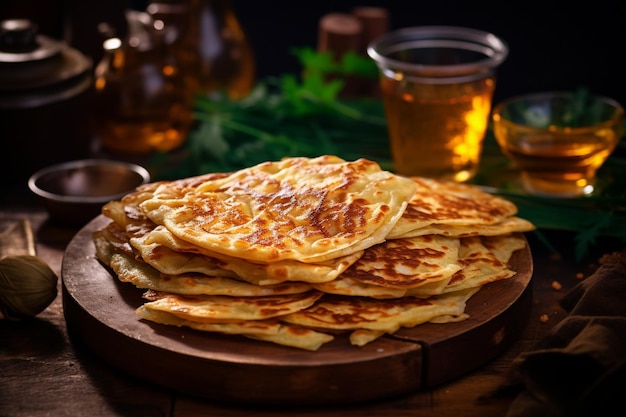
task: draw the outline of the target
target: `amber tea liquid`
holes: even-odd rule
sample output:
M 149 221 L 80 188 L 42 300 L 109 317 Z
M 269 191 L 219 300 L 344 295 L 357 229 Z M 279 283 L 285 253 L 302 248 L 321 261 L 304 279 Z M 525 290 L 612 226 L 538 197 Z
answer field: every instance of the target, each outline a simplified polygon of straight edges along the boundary
M 478 168 L 496 80 L 492 77 L 462 83 L 446 84 L 427 84 L 382 77 L 381 87 L 387 118 L 391 150 L 394 162 L 395 171 L 402 175 L 447 179 L 462 182 L 474 176 Z
M 592 133 L 576 135 L 554 133 L 548 136 L 540 134 L 520 137 L 515 140 L 507 140 L 503 151 L 515 162 L 522 172 L 523 182 L 528 191 L 538 195 L 557 196 L 573 196 L 582 195 L 586 186 L 593 185 L 597 170 L 607 159 L 619 140 L 619 132 L 612 129 L 605 129 Z M 502 138 L 513 133 L 505 129 L 498 133 Z
M 159 111 L 152 109 L 137 110 L 126 114 L 113 106 L 106 108 L 101 108 L 99 113 L 98 134 L 101 141 L 108 149 L 122 153 L 139 154 L 154 152 L 166 152 L 180 146 L 186 139 L 192 120 L 191 112 L 187 107 L 175 103 L 164 107 Z
M 176 148 L 184 142 L 193 121 L 191 96 L 184 88 L 183 76 L 174 59 L 166 53 L 165 45 L 156 38 L 144 47 L 112 37 L 103 43 L 105 54 L 95 71 L 96 75 L 94 86 L 94 124 L 99 139 L 103 146 L 114 152 L 133 154 L 145 154 L 153 152 L 166 152 Z

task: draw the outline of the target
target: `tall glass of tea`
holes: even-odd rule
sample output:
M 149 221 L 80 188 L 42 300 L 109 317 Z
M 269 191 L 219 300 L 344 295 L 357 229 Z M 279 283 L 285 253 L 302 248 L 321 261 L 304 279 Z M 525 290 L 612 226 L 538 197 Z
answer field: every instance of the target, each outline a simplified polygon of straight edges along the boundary
M 419 26 L 392 31 L 373 41 L 368 47 L 368 54 L 376 62 L 381 74 L 380 81 L 395 172 L 401 175 L 429 177 L 463 182 L 472 178 L 478 170 L 484 137 L 487 129 L 496 82 L 496 69 L 508 56 L 508 45 L 494 34 L 470 28 L 450 26 Z

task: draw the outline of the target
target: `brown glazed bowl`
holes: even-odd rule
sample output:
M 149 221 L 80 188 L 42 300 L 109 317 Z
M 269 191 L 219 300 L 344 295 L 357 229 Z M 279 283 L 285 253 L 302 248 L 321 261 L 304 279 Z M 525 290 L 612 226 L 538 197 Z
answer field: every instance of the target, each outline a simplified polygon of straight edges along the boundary
M 101 213 L 102 206 L 110 201 L 119 199 L 139 186 L 150 181 L 150 173 L 144 168 L 135 164 L 118 161 L 102 159 L 86 159 L 61 163 L 44 168 L 36 172 L 29 178 L 28 185 L 31 191 L 38 196 L 51 219 L 66 224 L 76 226 L 82 226 Z

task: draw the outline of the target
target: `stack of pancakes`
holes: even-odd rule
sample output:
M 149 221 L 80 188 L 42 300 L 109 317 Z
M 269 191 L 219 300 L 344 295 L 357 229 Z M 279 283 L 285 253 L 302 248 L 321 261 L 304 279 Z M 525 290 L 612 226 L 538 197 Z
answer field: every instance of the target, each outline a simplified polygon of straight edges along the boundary
M 241 336 L 314 351 L 340 333 L 349 332 L 349 342 L 360 347 L 387 333 L 429 322 L 444 323 L 466 319 L 465 302 L 485 284 L 516 275 L 507 265 L 512 254 L 527 244 L 521 233 L 535 229 L 532 224 L 516 216 L 517 208 L 510 202 L 472 186 L 422 178 L 405 178 L 383 170 L 374 162 L 363 159 L 349 162 L 332 155 L 315 158 L 288 158 L 229 173 L 210 174 L 179 180 L 148 183 L 120 200 L 107 203 L 101 212 L 112 221 L 94 234 L 97 258 L 114 272 L 118 279 L 145 290 L 145 303 L 136 310 L 141 318 L 158 323 Z

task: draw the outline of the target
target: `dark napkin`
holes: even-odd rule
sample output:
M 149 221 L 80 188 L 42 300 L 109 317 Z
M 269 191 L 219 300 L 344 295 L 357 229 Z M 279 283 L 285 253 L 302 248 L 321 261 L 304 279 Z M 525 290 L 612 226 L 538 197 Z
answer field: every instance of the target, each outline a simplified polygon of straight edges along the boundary
M 562 417 L 626 415 L 626 251 L 607 255 L 600 259 L 600 267 L 589 277 L 570 290 L 560 302 L 561 306 L 569 312 L 568 316 L 530 350 L 518 356 L 514 362 L 512 382 L 520 388 L 505 417 Z

